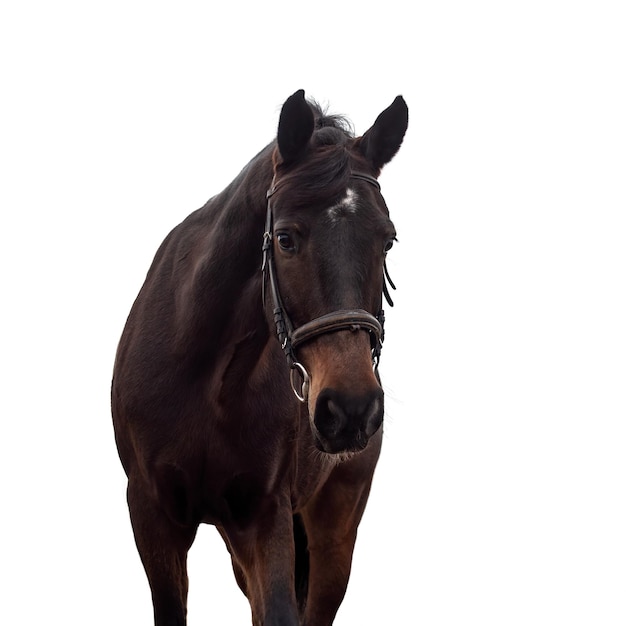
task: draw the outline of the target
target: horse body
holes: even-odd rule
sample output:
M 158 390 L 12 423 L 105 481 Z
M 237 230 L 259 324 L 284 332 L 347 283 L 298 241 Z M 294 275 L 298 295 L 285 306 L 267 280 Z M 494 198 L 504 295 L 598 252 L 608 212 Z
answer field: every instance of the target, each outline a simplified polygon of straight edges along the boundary
M 299 362 L 311 378 L 303 403 L 290 390 L 290 368 L 274 330 L 272 305 L 264 291 L 265 276 L 259 271 L 262 234 L 268 229 L 266 191 L 274 185 L 271 260 L 291 324 L 297 328 L 334 310 L 359 309 L 361 317 L 380 310 L 385 242 L 395 235 L 382 198 L 366 178 L 375 176 L 398 149 L 406 128 L 406 105 L 398 98 L 364 137 L 357 139 L 304 100 L 303 92 L 297 92 L 283 105 L 277 141 L 260 152 L 224 191 L 173 229 L 160 247 L 132 309 L 118 348 L 112 387 L 112 410 L 118 451 L 128 478 L 127 498 L 136 542 L 151 587 L 156 625 L 185 624 L 187 587 L 186 557 L 200 523 L 215 524 L 227 544 L 238 583 L 250 601 L 253 624 L 330 625 L 345 593 L 358 524 L 365 507 L 382 440 L 382 391 L 371 366 L 369 333 L 343 326 L 305 340 L 297 349 Z M 369 172 L 364 179 L 349 179 L 354 170 Z

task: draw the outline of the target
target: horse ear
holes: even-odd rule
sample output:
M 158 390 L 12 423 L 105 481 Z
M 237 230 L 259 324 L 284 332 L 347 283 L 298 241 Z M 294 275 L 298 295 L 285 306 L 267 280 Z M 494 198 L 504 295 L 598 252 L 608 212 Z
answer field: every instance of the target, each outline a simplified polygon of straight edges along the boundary
M 304 96 L 304 90 L 298 90 L 285 101 L 280 114 L 277 138 L 279 151 L 284 163 L 288 164 L 298 158 L 303 152 L 308 144 L 314 129 L 314 115 Z
M 393 158 L 398 151 L 401 145 L 408 126 L 408 108 L 402 96 L 397 96 L 393 103 L 379 115 L 374 124 L 359 140 L 359 149 L 377 172 Z

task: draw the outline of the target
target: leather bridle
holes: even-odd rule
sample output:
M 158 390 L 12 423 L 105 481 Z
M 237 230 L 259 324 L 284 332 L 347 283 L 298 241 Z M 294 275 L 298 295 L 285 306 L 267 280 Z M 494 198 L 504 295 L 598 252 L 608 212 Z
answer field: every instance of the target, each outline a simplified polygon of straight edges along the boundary
M 378 368 L 384 337 L 384 313 L 382 308 L 376 316 L 362 309 L 342 309 L 320 316 L 295 329 L 283 305 L 277 282 L 272 242 L 273 238 L 273 216 L 271 198 L 278 188 L 275 179 L 266 194 L 267 200 L 266 222 L 262 248 L 263 257 L 262 264 L 262 298 L 265 305 L 265 284 L 268 277 L 272 302 L 277 337 L 290 367 L 290 381 L 294 393 L 301 402 L 307 401 L 310 378 L 306 369 L 297 359 L 295 350 L 300 345 L 320 335 L 341 330 L 350 330 L 354 332 L 364 330 L 369 333 L 374 371 L 378 379 Z M 387 281 L 393 290 L 395 286 L 389 276 L 385 262 L 383 273 L 383 292 L 389 305 L 393 307 L 393 302 L 390 298 Z M 352 172 L 351 177 L 372 184 L 380 193 L 380 185 L 374 177 L 361 172 Z M 294 377 L 296 371 L 303 380 L 299 392 Z

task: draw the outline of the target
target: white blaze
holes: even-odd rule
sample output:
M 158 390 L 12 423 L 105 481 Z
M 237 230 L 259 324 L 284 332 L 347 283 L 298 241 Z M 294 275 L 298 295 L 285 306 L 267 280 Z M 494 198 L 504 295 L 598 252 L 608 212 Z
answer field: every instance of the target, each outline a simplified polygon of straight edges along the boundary
M 345 197 L 341 199 L 338 203 L 328 208 L 327 213 L 333 223 L 337 222 L 339 218 L 348 214 L 352 214 L 356 213 L 357 207 L 357 196 L 353 189 L 347 188 Z

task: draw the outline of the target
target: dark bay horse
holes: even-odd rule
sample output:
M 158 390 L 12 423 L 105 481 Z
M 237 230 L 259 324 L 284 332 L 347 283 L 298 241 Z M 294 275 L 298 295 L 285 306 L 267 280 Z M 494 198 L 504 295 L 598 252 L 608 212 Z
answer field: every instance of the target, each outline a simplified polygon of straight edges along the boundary
M 156 626 L 185 625 L 188 584 L 185 561 L 200 522 L 215 525 L 229 548 L 236 580 L 250 602 L 254 625 L 331 625 L 347 588 L 357 528 L 365 507 L 382 442 L 383 394 L 377 371 L 383 335 L 382 293 L 387 294 L 385 258 L 396 235 L 376 178 L 399 149 L 408 125 L 408 108 L 399 95 L 364 135 L 355 138 L 346 119 L 325 114 L 298 90 L 282 106 L 276 140 L 258 154 L 229 186 L 173 229 L 161 245 L 131 311 L 118 348 L 112 386 L 112 411 L 118 452 L 128 478 L 127 499 L 136 543 L 150 584 Z

